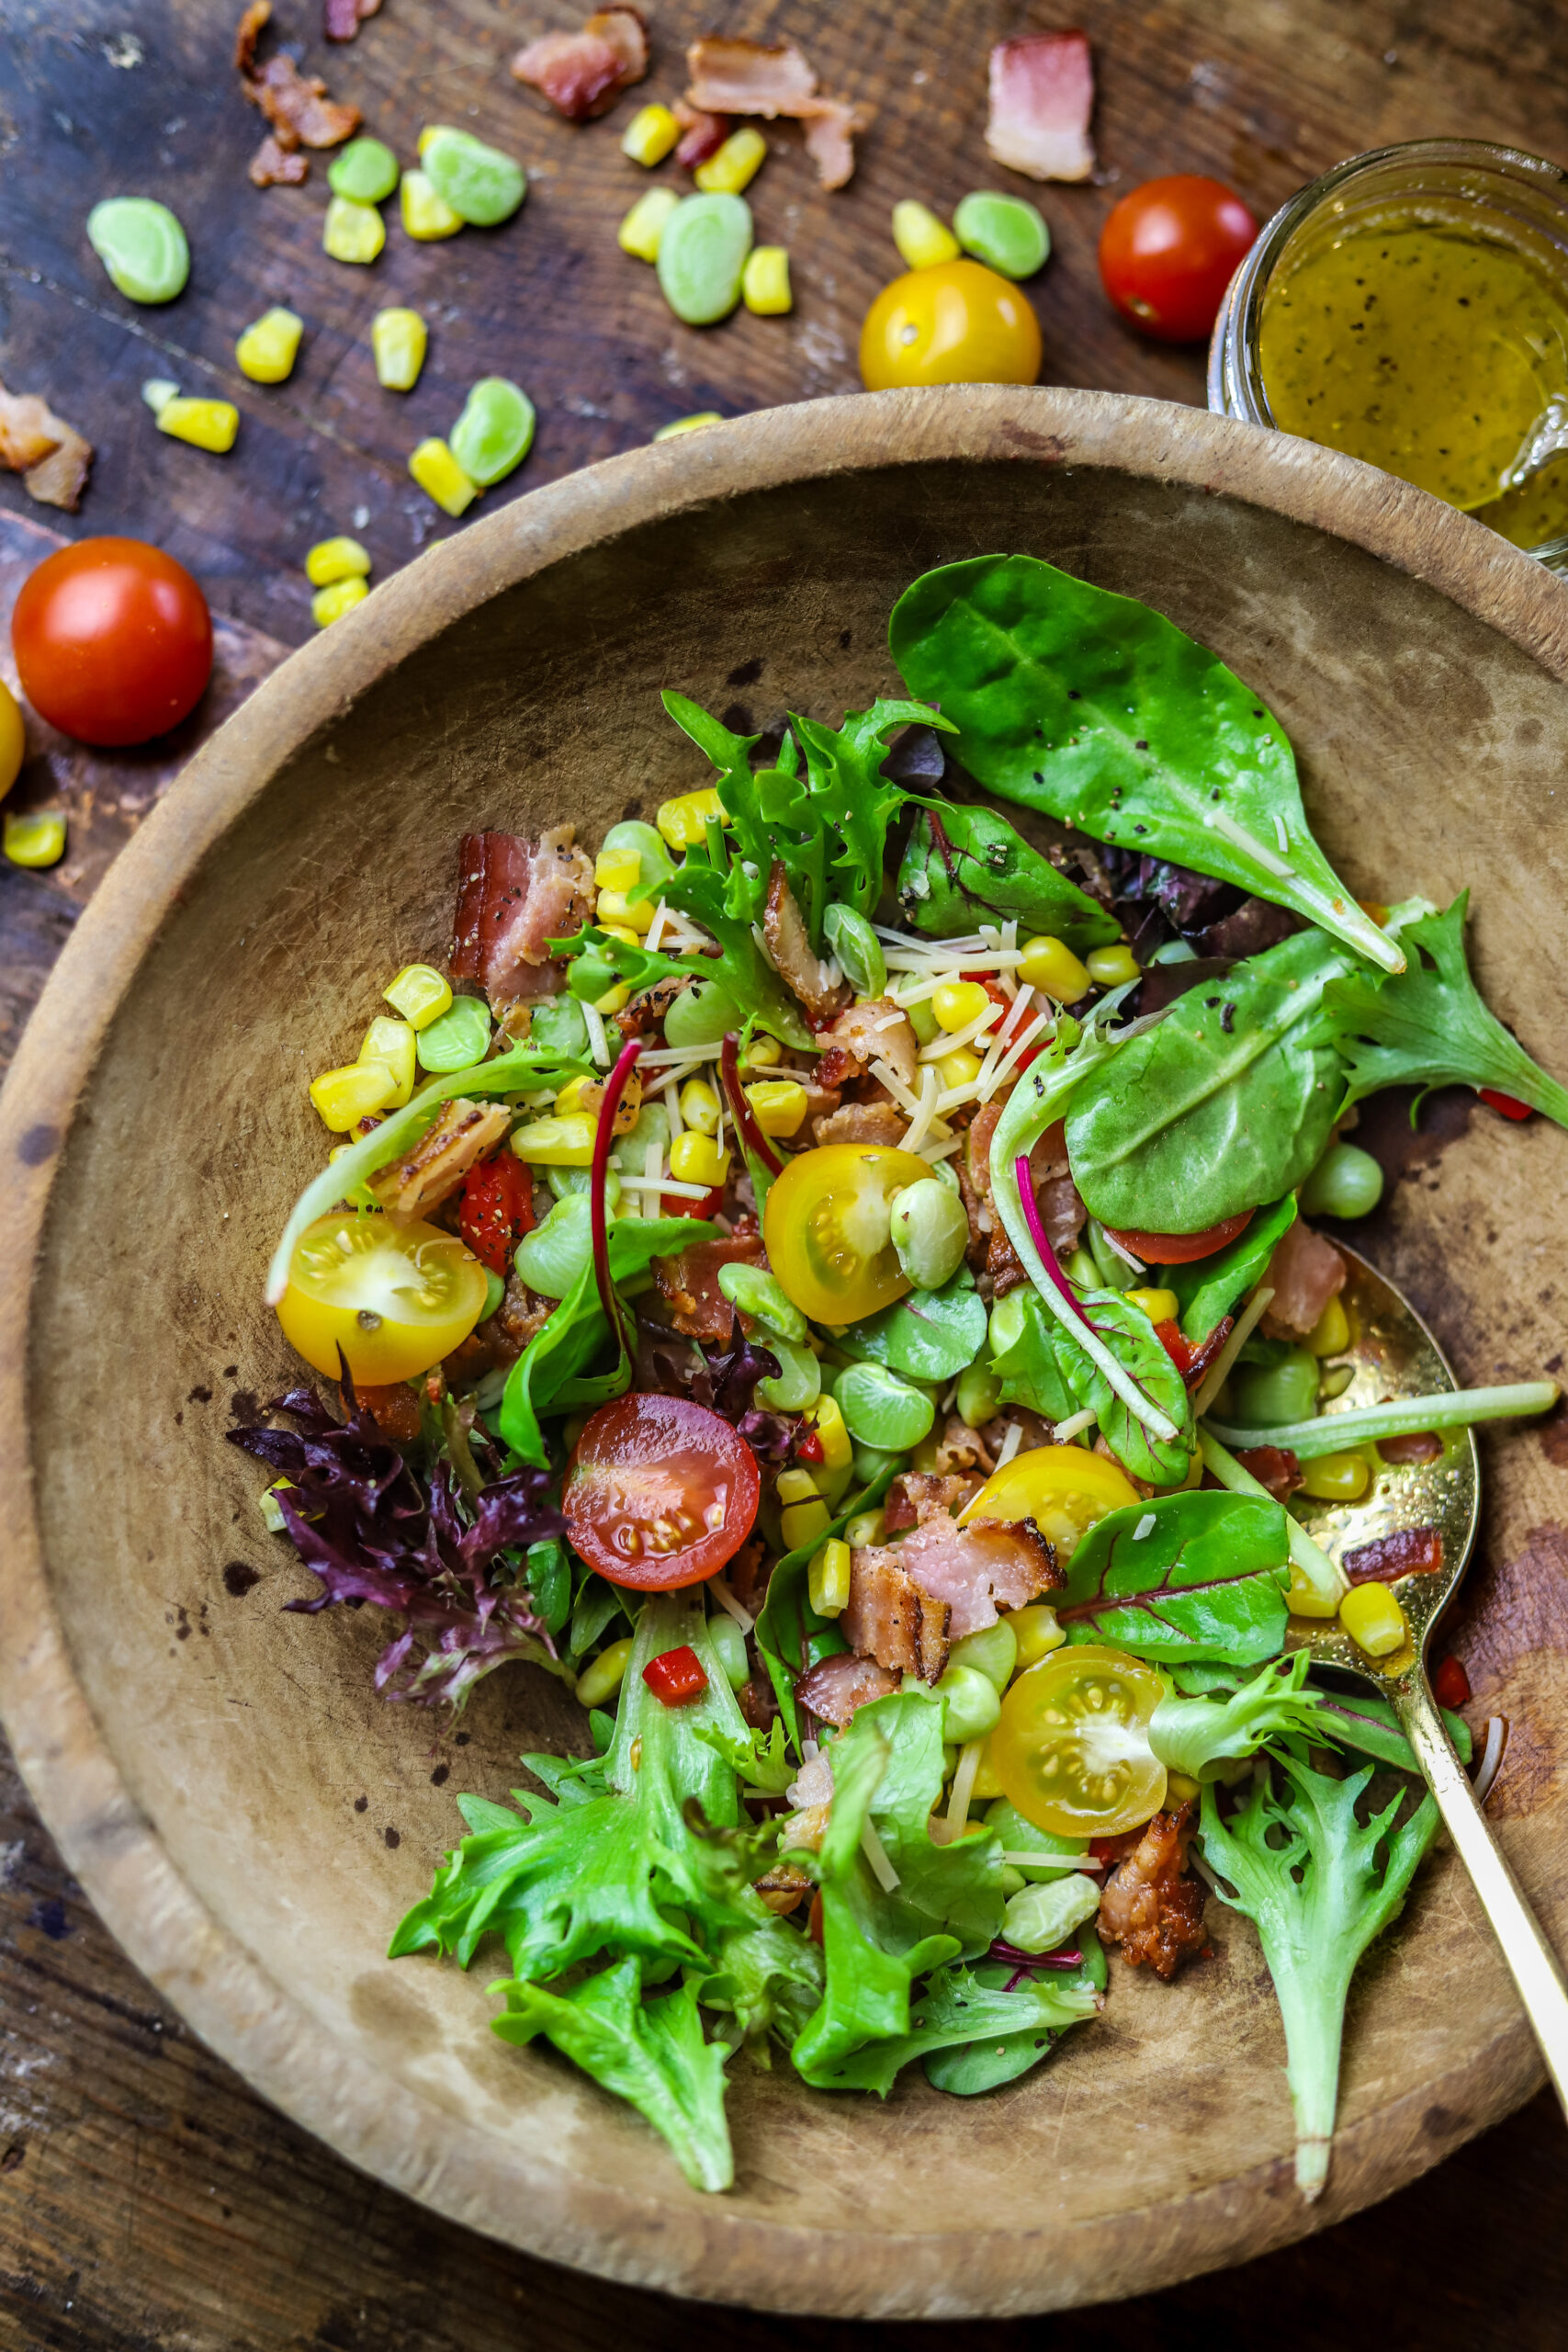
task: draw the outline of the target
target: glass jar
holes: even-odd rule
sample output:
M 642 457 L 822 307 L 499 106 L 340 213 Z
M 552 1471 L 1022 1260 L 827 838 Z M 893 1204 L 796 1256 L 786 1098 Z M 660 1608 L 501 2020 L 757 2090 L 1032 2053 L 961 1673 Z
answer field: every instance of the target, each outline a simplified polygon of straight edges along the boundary
M 1434 489 L 1568 576 L 1568 175 L 1546 160 L 1482 141 L 1426 140 L 1371 152 L 1342 164 L 1300 191 L 1267 223 L 1233 278 L 1216 321 L 1209 358 L 1208 398 L 1212 412 L 1323 441 Z M 1444 382 L 1457 401 L 1457 382 L 1441 372 L 1456 359 L 1461 322 L 1449 300 L 1469 311 L 1471 296 L 1450 290 L 1472 280 L 1481 319 L 1500 281 L 1529 291 L 1511 347 L 1492 321 L 1472 351 L 1502 356 L 1514 397 L 1488 419 L 1484 388 L 1476 397 L 1476 414 L 1460 419 L 1451 403 L 1434 428 L 1464 447 L 1417 449 L 1418 433 L 1402 428 Z M 1460 478 L 1471 468 L 1469 489 L 1479 488 L 1528 383 L 1538 406 L 1485 496 L 1466 495 Z M 1472 274 L 1444 280 L 1440 300 L 1410 268 L 1417 251 Z M 1375 368 L 1364 364 L 1374 345 L 1352 341 L 1381 291 L 1394 302 L 1366 323 L 1383 338 Z M 1414 328 L 1404 348 L 1391 328 L 1402 296 Z M 1370 268 L 1359 277 L 1345 258 L 1363 237 Z M 1398 283 L 1388 246 L 1372 251 L 1372 235 L 1388 234 L 1400 248 Z M 1322 357 L 1321 393 L 1311 391 L 1314 336 Z M 1316 398 L 1341 407 L 1313 431 Z M 1548 466 L 1520 483 L 1525 457 Z M 1265 362 L 1275 370 L 1274 402 L 1265 379 Z M 1411 452 L 1403 459 L 1388 452 L 1402 438 Z M 1480 364 L 1465 390 L 1488 381 Z M 1314 299 L 1318 288 L 1339 298 L 1337 303 Z M 1423 351 L 1426 331 L 1442 340 Z M 1293 288 L 1297 313 L 1285 330 Z

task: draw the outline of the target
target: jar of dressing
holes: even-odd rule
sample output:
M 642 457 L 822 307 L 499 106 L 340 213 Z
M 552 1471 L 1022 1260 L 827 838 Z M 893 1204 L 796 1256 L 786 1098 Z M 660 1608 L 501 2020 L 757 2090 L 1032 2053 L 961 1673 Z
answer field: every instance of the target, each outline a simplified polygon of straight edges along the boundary
M 1542 159 L 1480 141 L 1426 141 L 1353 157 L 1304 188 L 1269 221 L 1239 267 L 1219 312 L 1209 357 L 1209 405 L 1213 412 L 1285 431 L 1366 460 L 1450 502 L 1568 575 L 1568 174 Z

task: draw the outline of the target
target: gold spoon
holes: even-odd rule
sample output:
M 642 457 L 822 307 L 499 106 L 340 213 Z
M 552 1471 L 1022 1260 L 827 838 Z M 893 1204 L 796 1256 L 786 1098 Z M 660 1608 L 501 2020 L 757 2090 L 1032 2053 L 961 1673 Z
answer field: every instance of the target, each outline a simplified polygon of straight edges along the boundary
M 1361 1501 L 1322 1507 L 1310 1519 L 1310 1532 L 1337 1563 L 1359 1545 L 1404 1529 L 1438 1528 L 1443 1541 L 1440 1570 L 1401 1577 L 1393 1588 L 1411 1628 L 1411 1642 L 1387 1660 L 1371 1663 L 1334 1620 L 1292 1619 L 1287 1647 L 1310 1649 L 1315 1663 L 1353 1678 L 1393 1705 L 1497 1938 L 1564 2110 L 1568 2114 L 1568 1988 L 1561 1967 L 1491 1831 L 1448 1736 L 1430 1687 L 1426 1662 L 1430 1637 L 1463 1576 L 1477 1535 L 1481 1501 L 1480 1456 L 1472 1430 L 1448 1432 L 1440 1458 L 1403 1466 L 1378 1478 Z M 1402 1294 L 1354 1251 L 1337 1243 L 1350 1271 L 1343 1296 L 1351 1328 L 1350 1346 L 1334 1363 L 1354 1366 L 1354 1378 L 1341 1394 L 1347 1409 L 1458 1386 L 1437 1341 Z

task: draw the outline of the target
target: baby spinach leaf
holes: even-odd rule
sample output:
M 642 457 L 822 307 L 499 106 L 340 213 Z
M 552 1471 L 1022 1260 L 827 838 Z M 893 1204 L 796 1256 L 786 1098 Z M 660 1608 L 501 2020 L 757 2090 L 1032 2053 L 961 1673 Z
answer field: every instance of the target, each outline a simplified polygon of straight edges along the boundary
M 843 1351 L 860 1360 L 879 1363 L 916 1380 L 946 1382 L 974 1363 L 987 1337 L 987 1307 L 976 1293 L 973 1273 L 964 1265 L 939 1292 L 915 1292 L 844 1332 L 838 1343 Z
M 1055 1611 L 1071 1642 L 1109 1643 L 1160 1663 L 1217 1658 L 1241 1668 L 1278 1656 L 1284 1639 L 1290 1555 L 1285 1511 L 1271 1499 L 1196 1489 L 1161 1497 L 1113 1512 L 1092 1528 L 1073 1554 Z
M 1483 1003 L 1468 969 L 1463 941 L 1469 893 L 1465 890 L 1442 914 L 1433 913 L 1403 926 L 1400 941 L 1416 950 L 1403 974 L 1379 982 L 1357 972 L 1332 980 L 1323 998 L 1334 1043 L 1348 1066 L 1349 1084 L 1341 1109 L 1385 1087 L 1414 1084 L 1424 1090 L 1448 1084 L 1490 1087 L 1523 1102 L 1568 1128 L 1568 1091 L 1537 1065 Z
M 1250 688 L 1212 653 L 1148 606 L 1080 581 L 1032 556 L 988 556 L 941 568 L 916 581 L 896 605 L 889 626 L 892 655 L 905 681 L 958 723 L 957 753 L 966 769 L 991 791 L 1077 825 L 1095 838 L 1182 865 L 1294 910 L 1386 970 L 1402 969 L 1400 949 L 1363 914 L 1325 859 L 1306 824 L 1292 752 L 1284 731 Z
M 1008 1330 L 1007 1344 L 998 1346 L 990 1358 L 990 1370 L 1001 1384 L 1000 1403 L 1022 1406 L 1052 1422 L 1063 1420 L 1080 1408 L 1062 1367 L 1056 1339 L 1062 1329 L 1050 1316 L 1039 1294 L 1032 1288 L 1006 1295 L 1007 1314 L 993 1319 L 992 1339 Z
M 1116 919 L 1064 876 L 1000 814 L 975 805 L 927 806 L 918 812 L 899 868 L 896 889 L 906 919 L 916 931 L 939 939 L 975 932 L 981 922 L 1019 922 L 1021 937 L 1042 933 L 1057 937 L 1079 956 L 1121 935 Z
M 1180 1330 L 1190 1341 L 1200 1345 L 1262 1278 L 1276 1248 L 1296 1218 L 1295 1195 L 1288 1194 L 1257 1212 L 1243 1233 L 1224 1250 L 1210 1258 L 1159 1270 L 1162 1285 L 1174 1291 L 1180 1304 Z
M 1093 1216 L 1113 1227 L 1174 1233 L 1197 1231 L 1296 1188 L 1319 1159 L 1342 1104 L 1335 1049 L 1322 1038 L 1321 1002 L 1326 983 L 1348 969 L 1348 956 L 1320 932 L 1304 931 L 1235 967 L 1228 978 L 1181 995 L 1156 1026 L 1122 1046 L 1113 1069 L 1090 1072 L 1075 1096 L 1066 1122 L 1068 1157 L 1078 1191 Z
M 1132 1475 L 1154 1485 L 1175 1485 L 1188 1473 L 1194 1440 L 1189 1396 L 1183 1379 L 1142 1311 L 1118 1293 L 1096 1290 L 1078 1296 L 1080 1312 L 1099 1337 L 1113 1345 L 1120 1361 L 1138 1380 L 1145 1392 L 1168 1413 L 1178 1433 L 1173 1440 L 1156 1440 L 1130 1411 L 1094 1362 L 1075 1342 L 1068 1329 L 1051 1317 L 1037 1292 L 1009 1293 L 996 1336 L 1004 1342 L 989 1359 L 990 1370 L 1002 1383 L 1000 1402 L 1022 1406 L 1056 1423 L 1085 1408 L 1093 1409 L 1113 1454 Z

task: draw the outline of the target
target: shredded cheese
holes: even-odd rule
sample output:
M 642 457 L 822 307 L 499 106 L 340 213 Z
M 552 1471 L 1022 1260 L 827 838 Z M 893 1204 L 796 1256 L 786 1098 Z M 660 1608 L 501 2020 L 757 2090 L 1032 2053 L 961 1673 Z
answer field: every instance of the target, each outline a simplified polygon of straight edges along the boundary
M 995 1458 L 995 1467 L 1000 1469 L 1012 1460 L 1021 1449 L 1023 1434 L 1022 1424 L 1015 1419 L 1010 1422 L 1006 1435 Z
M 915 1096 L 885 1058 L 878 1057 L 870 1063 L 870 1073 L 882 1083 L 907 1118 L 913 1118 L 919 1106 Z
M 962 1835 L 967 1822 L 969 1808 L 985 1745 L 984 1739 L 976 1739 L 966 1744 L 962 1749 L 953 1781 L 946 1818 L 948 1833 L 946 1842 L 952 1843 Z
M 869 1815 L 863 1824 L 861 1836 L 861 1846 L 874 1876 L 885 1892 L 891 1893 L 899 1885 L 898 1876 Z
M 750 1633 L 754 1626 L 755 1619 L 737 1599 L 723 1575 L 708 1580 L 707 1590 L 721 1607 L 737 1623 L 743 1634 Z
M 592 1056 L 597 1066 L 607 1069 L 611 1066 L 611 1056 L 603 1018 L 591 1003 L 582 1002 L 581 1006 L 587 1027 Z

